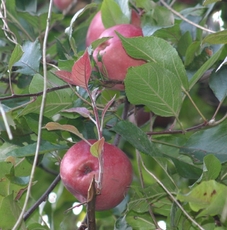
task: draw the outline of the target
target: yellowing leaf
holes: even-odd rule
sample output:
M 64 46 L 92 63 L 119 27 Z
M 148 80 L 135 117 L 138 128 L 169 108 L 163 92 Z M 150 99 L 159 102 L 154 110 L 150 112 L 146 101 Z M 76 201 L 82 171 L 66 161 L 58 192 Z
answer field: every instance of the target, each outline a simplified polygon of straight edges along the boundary
M 83 135 L 79 132 L 77 128 L 71 125 L 62 125 L 56 122 L 50 122 L 46 124 L 45 127 L 46 129 L 50 131 L 57 130 L 67 131 L 72 133 L 76 135 L 82 139 L 84 140 L 84 139 Z
M 190 193 L 184 195 L 180 194 L 178 195 L 178 199 L 183 202 L 189 202 L 190 207 L 193 211 L 197 212 L 203 209 L 203 211 L 199 214 L 200 216 L 205 215 L 212 215 L 221 214 L 225 204 L 226 204 L 227 199 L 226 201 L 227 187 L 224 185 L 219 183 L 214 180 L 209 180 L 211 181 L 204 181 L 194 188 L 192 190 Z
M 98 157 L 100 156 L 103 150 L 103 148 L 105 141 L 104 137 L 101 138 L 101 139 L 97 141 L 90 147 L 90 151 L 93 156 Z

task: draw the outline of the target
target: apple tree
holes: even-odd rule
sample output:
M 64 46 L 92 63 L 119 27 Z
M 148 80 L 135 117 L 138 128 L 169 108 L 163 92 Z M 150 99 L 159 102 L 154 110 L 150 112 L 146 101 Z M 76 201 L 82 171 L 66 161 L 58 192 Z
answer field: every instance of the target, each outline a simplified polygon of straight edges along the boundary
M 76 0 L 67 1 L 59 0 L 48 1 L 40 0 L 1 0 L 0 11 L 1 18 L 0 59 L 0 230 L 30 229 L 106 229 L 127 230 L 136 229 L 223 230 L 227 228 L 227 105 L 226 101 L 227 91 L 227 46 L 227 8 L 226 1 L 212 0 L 197 1 L 191 0 Z

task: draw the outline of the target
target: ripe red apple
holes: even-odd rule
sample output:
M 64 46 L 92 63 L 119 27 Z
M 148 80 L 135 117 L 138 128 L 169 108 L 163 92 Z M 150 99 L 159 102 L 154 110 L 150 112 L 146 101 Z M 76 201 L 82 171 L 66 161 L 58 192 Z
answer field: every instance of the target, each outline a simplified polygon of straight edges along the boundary
M 101 34 L 105 29 L 104 25 L 103 24 L 101 15 L 101 11 L 98 11 L 95 15 L 90 24 L 88 28 L 87 34 L 86 37 L 86 46 L 88 46 L 94 41 L 98 39 Z M 131 24 L 136 25 L 134 26 L 140 27 L 141 22 L 140 19 L 140 15 L 133 9 L 132 8 L 131 15 Z
M 67 9 L 67 7 L 71 4 L 73 0 L 53 0 L 53 4 L 60 10 L 62 11 L 66 9 Z
M 123 151 L 118 148 L 117 147 L 105 142 L 104 144 L 103 159 L 104 161 L 102 186 L 101 195 L 98 195 L 96 199 L 96 210 L 105 210 L 113 208 L 117 205 L 123 200 L 132 181 L 132 166 L 130 161 Z M 92 179 L 95 174 L 96 181 L 98 178 L 99 166 L 97 158 L 93 156 L 90 152 L 90 146 L 84 141 L 80 141 L 71 147 L 66 153 L 63 158 L 61 162 L 60 169 L 60 175 L 63 183 L 68 190 L 81 202 L 85 202 L 87 199 L 87 192 Z M 96 140 L 87 140 L 92 144 L 96 142 Z
M 98 11 L 92 20 L 89 26 L 86 37 L 86 46 L 88 46 L 94 41 L 98 39 L 100 35 L 105 29 L 104 24 L 103 26 L 101 15 L 101 11 Z
M 106 78 L 110 80 L 120 81 L 124 81 L 128 68 L 134 66 L 138 66 L 143 64 L 146 62 L 143 60 L 135 59 L 129 56 L 126 52 L 122 45 L 122 43 L 118 36 L 117 37 L 116 31 L 125 37 L 132 37 L 143 36 L 142 29 L 133 25 L 129 24 L 120 24 L 115 26 L 114 26 L 107 29 L 101 34 L 99 38 L 107 37 L 111 37 L 110 39 L 104 42 L 95 49 L 93 53 L 93 57 L 99 69 Z M 112 89 L 124 90 L 124 84 L 117 84 L 112 87 Z M 99 56 L 101 56 L 101 62 L 99 57 Z

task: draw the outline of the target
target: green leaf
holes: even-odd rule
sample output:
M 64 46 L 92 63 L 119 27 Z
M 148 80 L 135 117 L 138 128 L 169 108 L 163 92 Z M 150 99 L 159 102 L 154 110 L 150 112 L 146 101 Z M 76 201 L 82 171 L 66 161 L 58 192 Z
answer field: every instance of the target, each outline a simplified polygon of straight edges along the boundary
M 148 138 L 146 134 L 139 128 L 130 122 L 126 121 L 119 121 L 116 126 L 114 126 L 113 130 L 119 134 L 126 140 L 131 144 L 137 149 L 142 152 L 146 154 L 154 157 L 159 156 L 161 157 L 162 155 L 158 150 Z
M 152 62 L 142 65 L 143 66 L 131 67 L 128 71 L 125 81 L 125 88 L 128 99 L 132 104 L 139 105 L 139 104 L 146 105 L 151 111 L 157 115 L 169 117 L 169 116 L 173 116 L 178 117 L 179 110 L 182 102 L 182 95 L 181 83 L 177 77 L 173 73 L 158 64 L 159 63 Z
M 62 110 L 66 109 L 72 106 L 72 99 L 73 101 L 72 95 L 73 93 L 71 89 L 64 89 L 58 90 L 48 93 L 47 95 L 45 103 L 45 107 L 44 116 L 49 117 L 51 118 Z M 38 115 L 40 111 L 40 107 L 42 99 L 41 96 L 37 97 L 35 101 L 26 106 L 19 114 L 19 116 L 25 115 L 31 113 L 38 113 Z M 43 91 L 43 78 L 41 75 L 37 74 L 32 77 L 33 78 L 29 87 L 29 92 L 32 93 L 39 93 Z M 65 85 L 65 82 L 56 77 L 52 74 L 48 72 L 48 83 L 47 87 L 49 88 L 53 88 L 53 87 Z
M 220 162 L 214 155 L 210 154 L 208 155 L 206 155 L 203 160 L 203 173 L 202 178 L 205 180 L 215 180 L 219 176 L 222 167 Z
M 202 162 L 205 156 L 209 154 L 212 154 L 218 158 L 221 163 L 222 161 L 222 163 L 227 161 L 227 153 L 226 155 L 227 144 L 226 140 L 227 136 L 226 127 L 227 129 L 227 121 L 223 121 L 220 125 L 204 130 L 199 131 L 190 136 L 190 137 L 187 142 L 181 149 L 181 153 L 186 154 L 191 156 L 195 162 Z
M 101 139 L 97 141 L 93 144 L 90 146 L 90 151 L 92 155 L 98 158 L 99 158 L 103 150 L 103 148 L 105 141 L 104 137 L 101 138 Z
M 189 202 L 189 204 L 192 210 L 196 212 L 200 211 L 201 209 L 205 209 L 197 216 L 201 216 L 210 215 L 212 216 L 221 214 L 225 205 L 227 200 L 226 195 L 227 191 L 227 187 L 224 185 L 217 182 L 213 180 L 208 180 L 210 181 L 204 181 L 202 182 L 194 188 L 193 187 L 192 191 L 185 195 L 179 194 L 178 194 L 177 198 L 181 201 L 185 202 Z
M 101 10 L 102 20 L 105 28 L 108 28 L 118 24 L 125 24 L 129 23 L 129 17 L 125 16 L 121 10 L 120 6 L 113 0 L 104 0 L 102 3 Z
M 132 230 L 132 227 L 129 226 L 126 221 L 126 216 L 121 216 L 123 217 L 119 217 L 116 221 L 114 228 L 114 230 Z
M 13 166 L 10 171 L 10 173 L 5 175 L 10 181 L 11 183 L 16 184 L 22 186 L 24 186 L 28 184 L 29 182 L 29 178 L 31 177 L 27 176 L 22 177 L 24 176 L 19 177 L 15 175 L 15 171 Z
M 9 173 L 10 171 L 10 165 L 11 167 L 10 163 L 6 162 L 0 162 L 0 176 L 1 180 L 0 185 L 0 197 L 5 197 L 10 194 L 9 193 L 10 181 L 8 180 L 7 179 L 5 175 Z
M 221 31 L 207 35 L 203 40 L 203 43 L 216 44 L 226 44 L 227 42 L 227 38 L 226 40 L 227 34 L 227 30 L 222 30 L 224 31 Z
M 34 144 L 29 144 L 25 146 L 16 148 L 9 152 L 5 154 L 5 157 L 9 157 L 10 156 L 15 157 L 19 157 L 19 158 L 28 156 L 32 156 L 35 154 L 36 148 L 37 143 L 32 143 Z M 45 141 L 42 141 L 40 145 L 39 154 L 42 154 L 58 150 L 67 149 L 68 147 L 63 145 L 53 144 L 49 142 Z
M 117 33 L 120 38 L 125 49 L 128 54 L 134 58 L 141 59 L 159 64 L 164 69 L 166 69 L 171 72 L 177 78 L 180 83 L 181 81 L 181 86 L 187 89 L 188 87 L 188 81 L 185 69 L 183 64 L 176 50 L 166 41 L 160 38 L 152 36 L 150 37 L 142 37 L 126 38 L 121 35 Z
M 146 213 L 141 214 L 134 212 L 130 212 L 130 214 L 126 216 L 126 220 L 129 225 L 132 226 L 133 226 L 133 230 L 155 230 L 156 228 L 152 221 L 152 220 L 148 212 Z
M 174 25 L 174 17 L 171 11 L 166 8 L 166 7 L 158 5 L 160 4 L 155 4 L 155 5 L 152 12 L 152 16 L 156 23 L 156 26 L 161 27 L 159 28 L 169 27 Z
M 19 60 L 23 54 L 23 51 L 21 45 L 17 44 L 14 49 L 10 58 L 9 63 L 9 69 L 11 70 L 13 65 L 18 61 L 19 61 Z
M 49 230 L 50 228 L 48 226 L 39 224 L 40 223 L 34 223 L 30 224 L 27 228 L 27 230 Z
M 177 48 L 177 49 L 180 54 L 180 55 L 185 56 L 186 52 L 188 48 L 192 42 L 192 38 L 189 32 L 190 31 L 188 31 L 184 33 L 181 37 L 178 43 Z
M 200 68 L 192 77 L 189 82 L 189 89 L 191 89 L 201 77 L 206 71 L 210 68 L 218 61 L 220 57 L 223 52 L 227 52 L 225 51 L 226 47 L 224 46 L 221 48 L 203 64 Z
M 185 178 L 194 179 L 198 179 L 202 172 L 202 169 L 195 165 L 191 163 L 186 162 L 182 160 L 169 156 L 168 156 L 173 162 L 176 168 L 179 175 Z
M 18 61 L 15 63 L 14 64 L 15 67 L 19 67 L 19 68 L 16 72 L 27 75 L 33 75 L 40 71 L 39 70 L 41 55 L 40 44 L 38 40 L 37 40 L 33 42 L 27 41 L 23 44 L 22 49 L 24 53 L 23 54 L 19 61 Z
M 191 43 L 188 48 L 185 55 L 185 66 L 187 66 L 192 63 L 195 57 L 196 51 L 197 53 L 200 48 L 201 43 L 199 41 L 195 41 Z
M 5 218 L 1 218 L 0 224 L 0 228 L 3 229 L 12 229 L 17 220 L 19 216 L 21 211 L 19 207 L 17 202 L 13 199 L 13 194 L 10 195 L 4 198 L 0 204 L 0 216 Z M 22 222 L 21 229 L 24 229 L 24 225 Z
M 128 206 L 129 210 L 135 211 L 137 213 L 145 213 L 149 211 L 149 207 L 152 202 L 152 207 L 153 211 L 155 208 L 155 212 L 164 215 L 168 215 L 170 214 L 165 211 L 169 210 L 172 203 L 168 198 L 167 194 L 163 189 L 158 183 L 152 183 L 151 181 L 150 185 L 144 188 L 139 187 L 135 186 L 131 186 L 132 194 L 130 198 L 130 203 L 129 201 Z M 169 191 L 173 192 L 175 191 L 175 187 L 168 177 L 166 177 L 166 178 L 162 180 L 162 182 Z M 164 210 L 164 206 L 169 207 Z
M 224 65 L 221 69 L 216 72 L 213 72 L 210 77 L 209 85 L 210 87 L 213 91 L 218 100 L 221 101 L 227 96 L 227 86 L 226 88 L 227 82 L 227 77 L 226 79 L 227 71 L 227 67 Z

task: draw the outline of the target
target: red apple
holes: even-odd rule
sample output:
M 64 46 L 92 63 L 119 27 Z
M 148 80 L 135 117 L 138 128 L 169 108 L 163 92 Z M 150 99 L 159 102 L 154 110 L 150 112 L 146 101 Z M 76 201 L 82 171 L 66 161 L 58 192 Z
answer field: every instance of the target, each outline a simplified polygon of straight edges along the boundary
M 86 46 L 88 46 L 94 41 L 98 39 L 100 35 L 105 29 L 104 24 L 103 26 L 101 15 L 101 11 L 98 11 L 92 20 L 89 26 L 86 37 Z
M 88 28 L 87 34 L 86 37 L 86 46 L 88 46 L 94 41 L 98 39 L 101 34 L 105 29 L 104 25 L 103 24 L 101 15 L 101 11 L 98 11 L 95 15 L 90 24 Z M 131 24 L 136 25 L 134 26 L 140 27 L 141 22 L 140 19 L 140 15 L 133 9 L 132 8 L 131 15 Z
M 105 142 L 104 146 L 103 157 L 104 162 L 103 171 L 103 175 L 101 195 L 98 195 L 96 199 L 96 210 L 105 210 L 113 208 L 117 205 L 123 200 L 132 181 L 132 166 L 130 161 L 123 151 L 118 148 L 117 147 Z M 87 192 L 92 179 L 95 174 L 96 181 L 98 178 L 99 166 L 97 158 L 93 156 L 90 152 L 90 146 L 84 141 L 80 141 L 71 147 L 64 156 L 61 162 L 60 169 L 60 175 L 63 183 L 68 190 L 81 202 L 86 202 L 87 196 Z M 95 140 L 87 140 L 92 144 L 96 142 Z
M 62 11 L 66 9 L 67 9 L 67 7 L 71 4 L 73 0 L 53 0 L 53 4 L 60 10 Z
M 122 43 L 118 36 L 117 37 L 116 31 L 125 37 L 132 37 L 143 36 L 142 29 L 133 25 L 129 24 L 121 24 L 114 26 L 107 29 L 101 34 L 99 38 L 107 37 L 111 37 L 110 39 L 104 42 L 95 49 L 93 53 L 93 57 L 98 67 L 101 72 L 107 79 L 111 80 L 120 81 L 124 81 L 128 68 L 134 66 L 138 66 L 143 64 L 146 62 L 143 60 L 135 59 L 129 56 L 126 52 L 122 45 Z M 124 84 L 117 84 L 112 87 L 112 89 L 124 90 Z M 97 56 L 101 56 L 101 62 L 99 57 Z

